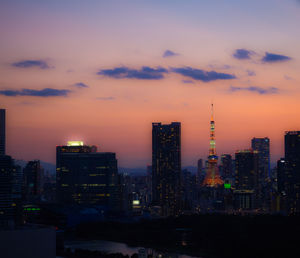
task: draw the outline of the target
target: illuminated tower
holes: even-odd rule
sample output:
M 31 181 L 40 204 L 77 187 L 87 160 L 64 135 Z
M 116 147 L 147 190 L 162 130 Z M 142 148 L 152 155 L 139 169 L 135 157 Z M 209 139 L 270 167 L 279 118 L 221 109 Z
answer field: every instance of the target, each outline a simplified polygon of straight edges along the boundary
M 218 187 L 219 185 L 223 185 L 223 183 L 224 183 L 219 174 L 217 165 L 218 159 L 218 157 L 216 153 L 215 138 L 215 124 L 213 114 L 213 103 L 211 106 L 211 112 L 210 133 L 210 146 L 208 160 L 208 167 L 207 171 L 206 176 L 203 182 L 203 186 L 212 187 Z

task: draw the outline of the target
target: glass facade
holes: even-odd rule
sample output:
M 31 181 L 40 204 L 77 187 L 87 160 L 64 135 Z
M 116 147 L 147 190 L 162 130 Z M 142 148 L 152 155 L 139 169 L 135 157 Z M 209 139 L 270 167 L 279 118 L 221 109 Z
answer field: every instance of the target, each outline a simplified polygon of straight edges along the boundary
M 153 123 L 152 126 L 152 196 L 153 204 L 161 207 L 162 213 L 165 216 L 178 214 L 180 210 L 180 201 L 181 189 L 180 185 L 181 173 L 181 124 L 178 122 L 173 122 L 170 124 L 163 125 L 160 123 Z

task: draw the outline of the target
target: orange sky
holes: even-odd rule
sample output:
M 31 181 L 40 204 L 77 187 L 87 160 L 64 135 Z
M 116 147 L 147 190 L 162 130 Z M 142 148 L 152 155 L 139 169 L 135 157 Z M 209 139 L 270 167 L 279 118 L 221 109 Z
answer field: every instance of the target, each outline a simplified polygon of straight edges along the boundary
M 119 0 L 104 4 L 94 0 L 86 4 L 54 1 L 47 4 L 29 0 L 27 6 L 15 0 L 0 5 L 0 34 L 2 42 L 0 46 L 0 108 L 7 108 L 7 152 L 15 158 L 24 160 L 39 159 L 55 163 L 55 146 L 65 144 L 67 140 L 82 140 L 86 143 L 98 145 L 100 151 L 116 151 L 120 166 L 133 167 L 143 167 L 151 162 L 151 122 L 169 123 L 176 120 L 182 123 L 182 149 L 183 165 L 196 165 L 197 159 L 208 156 L 209 136 L 210 102 L 214 102 L 215 110 L 217 153 L 233 153 L 238 149 L 249 148 L 252 137 L 270 137 L 272 162 L 283 156 L 283 138 L 285 130 L 300 130 L 300 106 L 299 73 L 300 67 L 299 4 L 272 0 L 272 9 L 256 0 L 238 4 L 232 0 L 228 1 L 228 6 L 216 5 L 215 1 L 201 4 L 192 0 L 189 5 L 171 1 L 150 3 L 130 1 L 125 6 Z M 139 71 L 144 66 L 153 68 L 162 67 L 168 71 L 162 79 L 152 80 L 133 77 L 114 78 L 97 72 L 118 67 Z M 197 70 L 235 75 L 234 79 L 213 79 L 208 82 L 174 72 L 174 68 L 190 67 Z M 71 91 L 65 96 L 32 96 L 21 94 L 13 96 L 5 95 L 8 90 L 20 92 L 23 88 L 39 91 L 46 88 Z M 14 64 L 28 60 L 42 61 L 48 65 L 47 70 L 38 65 L 18 67 Z M 237 48 L 249 51 L 247 58 L 234 58 Z M 261 61 L 267 52 L 278 56 L 279 60 Z M 73 86 L 80 81 L 89 87 L 83 88 Z M 175 55 L 163 57 L 165 50 L 170 50 Z M 278 13 L 285 17 L 278 22 Z M 249 10 L 258 10 L 252 16 Z

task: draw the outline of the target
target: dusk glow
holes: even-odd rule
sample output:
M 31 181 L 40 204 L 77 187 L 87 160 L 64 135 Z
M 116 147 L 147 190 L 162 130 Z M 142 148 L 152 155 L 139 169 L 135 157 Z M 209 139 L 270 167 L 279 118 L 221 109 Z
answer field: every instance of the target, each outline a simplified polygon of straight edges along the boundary
M 12 0 L 1 1 L 0 16 L 1 54 L 0 75 L 0 108 L 5 108 L 7 113 L 7 153 L 17 159 L 29 160 L 36 159 L 55 163 L 55 146 L 64 145 L 75 139 L 89 145 L 97 145 L 99 151 L 116 152 L 119 166 L 128 167 L 144 167 L 151 162 L 151 136 L 152 122 L 170 123 L 174 121 L 181 122 L 182 140 L 182 165 L 196 165 L 198 159 L 208 157 L 210 110 L 212 100 L 215 108 L 216 138 L 216 149 L 218 154 L 227 153 L 232 154 L 238 149 L 249 149 L 252 137 L 270 137 L 272 164 L 283 155 L 283 138 L 285 130 L 300 130 L 300 74 L 300 35 L 299 31 L 300 17 L 300 2 L 293 0 L 240 1 L 232 0 L 188 1 L 160 0 L 144 1 L 84 1 L 72 0 L 60 1 Z

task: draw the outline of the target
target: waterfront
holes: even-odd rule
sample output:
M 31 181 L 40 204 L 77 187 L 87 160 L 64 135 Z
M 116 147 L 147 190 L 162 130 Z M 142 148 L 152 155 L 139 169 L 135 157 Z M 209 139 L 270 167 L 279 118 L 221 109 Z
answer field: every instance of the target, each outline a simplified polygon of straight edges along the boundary
M 158 255 L 162 255 L 162 257 L 187 258 L 194 258 L 196 257 L 185 255 L 184 255 L 172 252 L 164 251 L 164 252 L 156 250 L 152 248 L 134 247 L 126 245 L 128 244 L 118 242 L 101 240 L 93 240 L 89 241 L 66 241 L 65 244 L 65 248 L 69 248 L 73 251 L 76 249 L 88 250 L 93 251 L 100 251 L 108 253 L 121 253 L 124 255 L 132 256 L 134 253 L 138 253 L 140 249 L 144 249 L 146 250 L 148 254 L 154 254 L 156 258 L 157 257 L 161 257 L 161 256 Z

